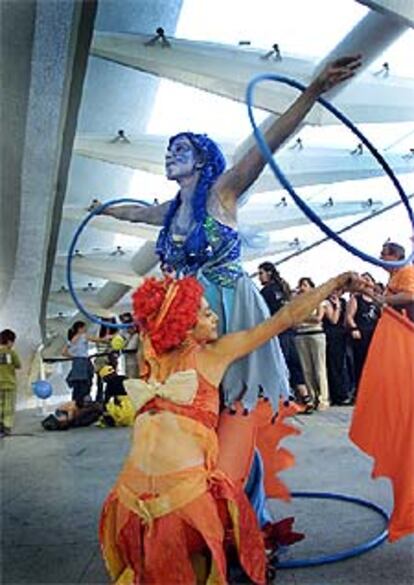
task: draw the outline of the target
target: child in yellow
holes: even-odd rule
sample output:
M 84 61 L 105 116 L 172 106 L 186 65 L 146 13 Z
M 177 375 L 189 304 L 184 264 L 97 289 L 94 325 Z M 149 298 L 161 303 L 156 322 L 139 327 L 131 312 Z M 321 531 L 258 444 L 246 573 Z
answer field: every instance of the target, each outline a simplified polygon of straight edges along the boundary
M 125 390 L 124 385 L 125 376 L 118 374 L 112 365 L 105 365 L 99 370 L 99 375 L 106 384 L 104 405 L 105 403 L 105 410 L 98 424 L 99 427 L 111 426 L 109 427 L 129 426 L 133 425 L 135 418 L 135 410 L 131 401 Z
M 0 438 L 11 434 L 14 418 L 17 391 L 16 370 L 21 367 L 19 356 L 13 348 L 16 339 L 16 335 L 11 329 L 6 329 L 0 332 Z

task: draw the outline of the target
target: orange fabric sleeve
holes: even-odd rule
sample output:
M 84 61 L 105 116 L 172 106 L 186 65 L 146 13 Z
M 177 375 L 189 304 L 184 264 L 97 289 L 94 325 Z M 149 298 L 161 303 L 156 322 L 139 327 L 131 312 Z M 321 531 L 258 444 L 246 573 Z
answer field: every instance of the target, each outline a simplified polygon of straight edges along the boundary
M 409 265 L 402 268 L 394 273 L 391 277 L 387 289 L 392 293 L 405 292 L 414 293 L 414 266 Z

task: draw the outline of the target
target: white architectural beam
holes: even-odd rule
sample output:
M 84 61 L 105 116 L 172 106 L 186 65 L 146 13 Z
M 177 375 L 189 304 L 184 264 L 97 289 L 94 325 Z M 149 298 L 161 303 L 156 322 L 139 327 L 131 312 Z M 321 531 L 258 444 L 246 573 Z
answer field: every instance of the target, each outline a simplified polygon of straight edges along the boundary
M 266 247 L 260 248 L 254 248 L 242 247 L 242 257 L 243 261 L 250 261 L 260 257 L 271 256 L 278 254 L 296 251 L 306 246 L 306 242 L 295 239 L 290 241 L 284 241 L 270 242 Z
M 90 253 L 80 256 L 73 257 L 72 267 L 73 271 L 85 274 L 123 284 L 135 288 L 142 282 L 142 277 L 138 276 L 133 270 L 131 266 L 131 261 L 132 253 L 128 254 L 129 258 L 128 260 L 123 257 L 113 256 L 109 254 L 99 254 Z M 56 260 L 56 264 L 62 266 L 66 265 L 67 259 L 67 255 L 59 255 Z
M 96 32 L 91 49 L 93 55 L 119 63 L 132 68 L 176 81 L 236 100 L 244 102 L 247 85 L 251 78 L 259 73 L 270 72 L 287 75 L 308 84 L 314 73 L 316 62 L 284 54 L 281 60 L 263 58 L 266 52 L 262 50 L 173 38 L 169 39 L 170 47 L 164 47 L 160 44 L 148 45 L 149 35 Z M 412 99 L 414 80 L 388 76 L 377 76 L 367 72 L 362 74 L 335 98 L 335 104 L 355 122 L 398 122 L 414 120 L 414 103 Z M 375 13 L 357 32 L 361 35 L 362 53 L 367 62 L 373 59 L 405 30 L 404 26 Z M 279 115 L 286 110 L 297 92 L 282 84 L 266 83 L 257 88 L 255 100 L 256 106 Z M 336 124 L 337 120 L 317 104 L 305 120 L 311 124 Z M 345 45 L 339 45 L 349 49 L 357 48 L 360 44 L 352 41 L 354 37 L 351 32 Z M 377 26 L 376 33 L 368 26 L 375 20 Z
M 249 202 L 239 210 L 239 220 L 241 225 L 246 224 L 254 226 L 260 231 L 277 231 L 291 227 L 302 225 L 309 223 L 307 218 L 295 204 L 283 204 L 284 198 L 281 203 L 278 203 L 271 206 L 267 204 Z M 308 203 L 312 210 L 316 212 L 321 219 L 325 221 L 341 217 L 351 216 L 363 213 L 372 213 L 379 210 L 382 206 L 382 203 L 378 201 L 363 201 L 335 202 L 330 199 L 325 203 Z
M 155 242 L 157 238 L 160 228 L 158 227 L 145 224 L 131 223 L 125 221 L 121 222 L 109 216 L 95 216 L 93 220 L 91 221 L 90 226 L 99 230 L 106 231 L 113 233 L 121 233 L 125 235 L 131 236 L 146 240 Z M 85 219 L 86 211 L 84 207 L 72 205 L 65 205 L 63 213 L 63 219 L 80 223 L 81 221 Z
M 402 92 L 408 100 L 411 93 L 411 101 L 414 89 L 414 79 L 408 79 L 398 78 L 392 74 L 384 71 L 383 75 L 377 72 L 360 74 L 357 79 L 352 78 L 345 83 L 338 86 L 326 94 L 327 99 L 334 99 L 335 104 L 339 105 L 343 101 L 353 106 L 356 116 L 350 116 L 353 121 L 363 121 L 358 118 L 358 111 L 363 112 L 370 102 L 373 112 L 371 116 L 382 116 L 384 122 L 403 121 L 389 119 L 392 109 L 399 106 L 400 90 L 404 87 Z M 370 11 L 338 44 L 321 62 L 316 69 L 320 70 L 326 63 L 344 55 L 353 55 L 360 54 L 362 58 L 363 69 L 365 69 L 408 29 L 399 19 L 392 16 Z M 374 121 L 369 117 L 364 121 L 369 122 Z M 410 108 L 405 113 L 409 112 Z
M 365 152 L 352 156 L 349 149 L 338 148 L 302 147 L 294 145 L 277 152 L 276 159 L 294 187 L 298 187 L 337 182 L 357 180 L 383 175 L 383 170 L 370 153 Z M 141 135 L 128 138 L 128 142 L 121 140 L 114 140 L 111 136 L 78 135 L 75 142 L 75 152 L 80 155 L 161 175 L 165 174 L 164 157 L 169 137 L 153 135 Z M 414 173 L 414 157 L 407 157 L 403 154 L 387 152 L 384 156 L 396 174 Z M 258 193 L 278 189 L 279 185 L 270 169 L 267 166 L 250 191 Z M 238 153 L 238 147 L 230 143 L 224 142 L 220 144 L 230 166 Z
M 155 247 L 154 242 L 148 241 L 136 252 L 131 260 L 131 266 L 135 273 L 140 276 L 146 275 L 151 270 L 159 263 L 159 260 L 155 253 Z M 98 292 L 98 300 L 100 305 L 106 308 L 110 308 L 122 298 L 128 292 L 130 287 L 114 282 L 107 282 Z
M 101 306 L 97 297 L 97 292 L 86 292 L 82 289 L 78 290 L 75 289 L 78 297 L 83 306 L 91 313 L 97 315 L 104 317 L 109 317 L 113 315 L 113 310 L 109 310 Z M 66 290 L 60 290 L 56 291 L 52 291 L 49 296 L 49 302 L 60 307 L 67 307 L 75 311 L 76 307 L 70 293 Z
M 134 288 L 138 287 L 142 281 L 142 276 L 138 276 L 133 269 L 131 264 L 134 258 L 135 252 L 131 250 L 125 251 L 118 253 L 114 253 L 110 251 L 97 253 L 93 252 L 74 256 L 72 263 L 72 269 L 74 273 L 80 273 L 104 279 L 112 282 L 116 282 Z M 306 243 L 297 239 L 286 241 L 269 242 L 268 246 L 257 248 L 243 246 L 242 251 L 243 260 L 251 260 L 268 254 L 273 255 L 301 249 Z M 67 255 L 61 253 L 56 259 L 56 265 L 64 267 L 67 262 Z
M 414 2 L 411 0 L 356 0 L 361 4 L 367 6 L 372 9 L 401 21 L 403 24 L 412 28 L 414 27 Z

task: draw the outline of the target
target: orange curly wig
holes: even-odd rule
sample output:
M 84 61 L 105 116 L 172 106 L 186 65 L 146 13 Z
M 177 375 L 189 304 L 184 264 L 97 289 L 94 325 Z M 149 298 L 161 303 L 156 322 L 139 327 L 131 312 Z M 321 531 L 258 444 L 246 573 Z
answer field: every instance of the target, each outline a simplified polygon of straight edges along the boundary
M 194 277 L 187 277 L 177 280 L 168 277 L 163 280 L 152 278 L 147 279 L 132 295 L 134 320 L 139 324 L 141 331 L 149 336 L 152 346 L 157 354 L 162 354 L 177 347 L 184 341 L 189 330 L 193 328 L 197 321 L 197 316 L 203 294 L 203 288 Z

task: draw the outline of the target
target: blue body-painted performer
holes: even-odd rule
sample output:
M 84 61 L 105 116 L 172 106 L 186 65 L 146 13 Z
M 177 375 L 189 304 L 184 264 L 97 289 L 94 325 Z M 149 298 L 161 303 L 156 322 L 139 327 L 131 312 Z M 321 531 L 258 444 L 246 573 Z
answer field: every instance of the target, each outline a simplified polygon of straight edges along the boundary
M 237 227 L 237 210 L 238 200 L 256 180 L 265 166 L 265 160 L 255 143 L 230 170 L 225 171 L 225 160 L 217 144 L 205 135 L 185 132 L 170 138 L 165 161 L 167 179 L 176 181 L 179 185 L 179 192 L 173 200 L 151 207 L 128 205 L 106 208 L 103 213 L 122 220 L 163 226 L 157 242 L 156 249 L 162 263 L 174 270 L 177 275 L 196 275 L 205 288 L 205 295 L 210 305 L 220 318 L 220 334 L 251 328 L 269 315 L 267 307 L 257 289 L 243 270 L 241 263 L 241 242 Z M 289 390 L 287 370 L 277 339 L 273 339 L 267 344 L 233 364 L 228 370 L 222 384 L 223 405 L 234 409 L 235 415 L 222 420 L 237 433 L 237 426 L 243 415 L 254 410 L 260 396 L 270 402 L 273 412 L 277 412 L 280 399 L 288 398 Z M 275 152 L 295 130 L 313 106 L 319 96 L 339 83 L 351 77 L 360 64 L 360 56 L 340 58 L 323 69 L 287 111 L 270 125 L 265 136 L 271 150 Z M 263 493 L 253 494 L 253 504 L 258 501 L 257 510 L 259 519 L 263 524 L 267 518 L 262 505 Z M 253 452 L 247 448 L 245 470 L 251 465 Z M 251 430 L 253 444 L 256 430 L 253 424 Z M 93 206 L 100 205 L 99 201 L 94 201 Z

